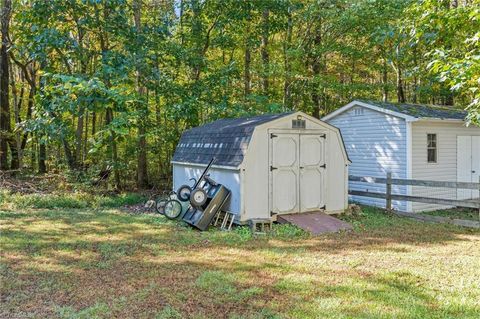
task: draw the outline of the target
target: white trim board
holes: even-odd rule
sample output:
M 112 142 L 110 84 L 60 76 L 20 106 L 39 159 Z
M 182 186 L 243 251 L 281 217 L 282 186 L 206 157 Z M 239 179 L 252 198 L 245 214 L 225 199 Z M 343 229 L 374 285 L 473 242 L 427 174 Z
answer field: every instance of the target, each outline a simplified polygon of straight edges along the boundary
M 355 106 L 360 106 L 376 111 L 386 114 L 405 119 L 408 122 L 418 121 L 435 122 L 450 122 L 457 123 L 466 122 L 462 119 L 439 118 L 427 117 L 416 117 L 412 116 L 399 112 L 393 111 L 360 101 L 355 100 L 325 116 L 320 120 L 327 121 L 348 110 Z
M 413 174 L 412 151 L 413 153 L 412 147 L 413 143 L 412 138 L 412 123 L 408 121 L 406 121 L 406 178 L 408 179 L 412 179 Z M 408 212 L 412 212 L 413 206 L 411 201 L 407 201 L 407 210 Z M 410 185 L 406 187 L 407 195 L 412 195 L 412 185 L 411 187 Z
M 206 168 L 207 164 L 203 164 L 187 162 L 183 162 L 171 161 L 171 164 L 176 165 L 188 166 L 192 166 Z M 228 170 L 239 171 L 240 169 L 240 167 L 227 166 L 215 165 L 214 164 L 210 167 L 213 168 Z
M 325 121 L 327 121 L 348 110 L 355 106 L 360 106 L 379 112 L 405 119 L 408 123 L 409 122 L 417 121 L 418 119 L 409 115 L 393 111 L 379 107 L 363 102 L 355 100 L 327 115 L 320 120 Z

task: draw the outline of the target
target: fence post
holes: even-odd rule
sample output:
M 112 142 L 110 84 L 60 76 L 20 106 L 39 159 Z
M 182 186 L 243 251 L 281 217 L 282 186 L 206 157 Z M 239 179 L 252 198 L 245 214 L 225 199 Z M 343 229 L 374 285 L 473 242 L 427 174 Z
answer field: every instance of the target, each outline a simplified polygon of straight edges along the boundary
M 392 201 L 391 197 L 392 191 L 392 176 L 391 172 L 387 172 L 386 185 L 386 207 L 387 211 L 391 211 L 392 209 Z

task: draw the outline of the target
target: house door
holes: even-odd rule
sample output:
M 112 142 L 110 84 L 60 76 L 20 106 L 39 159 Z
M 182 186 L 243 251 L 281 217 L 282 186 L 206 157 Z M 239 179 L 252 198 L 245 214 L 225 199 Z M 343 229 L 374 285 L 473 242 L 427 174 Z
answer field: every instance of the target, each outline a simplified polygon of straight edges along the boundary
M 323 133 L 315 134 L 275 133 L 270 135 L 270 200 L 271 213 L 283 214 L 303 212 L 317 210 L 324 206 L 325 161 L 325 138 Z
M 457 181 L 462 182 L 479 182 L 480 170 L 480 136 L 457 136 Z M 464 199 L 479 198 L 479 191 L 477 190 L 457 189 L 457 199 Z

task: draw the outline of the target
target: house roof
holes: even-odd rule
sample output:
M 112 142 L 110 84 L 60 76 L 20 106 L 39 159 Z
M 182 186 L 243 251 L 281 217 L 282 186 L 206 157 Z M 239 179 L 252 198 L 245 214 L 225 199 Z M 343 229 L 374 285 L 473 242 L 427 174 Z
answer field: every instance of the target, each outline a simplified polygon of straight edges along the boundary
M 464 120 L 467 114 L 466 111 L 451 107 L 420 104 L 410 104 L 402 103 L 384 102 L 368 100 L 355 100 L 350 103 L 324 117 L 323 120 L 328 120 L 356 105 L 359 105 L 371 108 L 378 111 L 387 113 L 404 118 L 408 120 L 430 119 L 451 120 Z
M 457 119 L 462 120 L 466 117 L 467 113 L 466 111 L 457 109 L 452 107 L 439 106 L 435 105 L 416 104 L 394 103 L 386 102 L 382 102 L 367 100 L 358 100 L 382 108 L 393 111 L 401 113 L 417 118 L 424 118 L 447 119 Z
M 179 162 L 201 164 L 207 164 L 215 156 L 214 165 L 221 166 L 238 167 L 242 162 L 255 128 L 260 125 L 280 118 L 293 113 L 282 113 L 280 114 L 269 114 L 251 117 L 247 117 L 218 120 L 204 125 L 187 130 L 182 135 L 173 156 L 172 162 Z

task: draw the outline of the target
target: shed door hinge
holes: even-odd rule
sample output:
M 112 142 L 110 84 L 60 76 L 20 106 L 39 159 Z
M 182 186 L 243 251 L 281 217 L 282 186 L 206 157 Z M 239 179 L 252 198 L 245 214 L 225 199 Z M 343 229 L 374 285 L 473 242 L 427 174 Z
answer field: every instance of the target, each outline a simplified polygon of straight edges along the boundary
M 273 216 L 277 214 L 276 212 L 270 211 L 270 215 Z
M 326 210 L 326 205 L 325 205 L 321 207 L 319 208 L 325 210 Z
M 270 171 L 276 170 L 278 168 L 271 166 L 270 167 Z
M 270 136 L 270 138 L 274 138 L 278 136 L 278 135 L 271 133 Z
M 326 139 L 326 134 L 322 134 L 321 136 L 320 134 L 320 137 Z
M 326 164 L 324 164 L 319 167 L 326 169 Z

